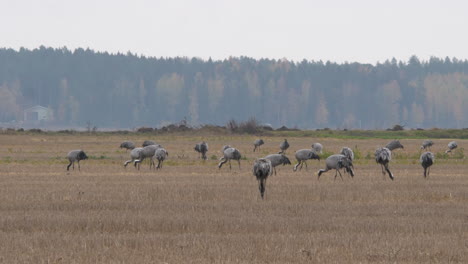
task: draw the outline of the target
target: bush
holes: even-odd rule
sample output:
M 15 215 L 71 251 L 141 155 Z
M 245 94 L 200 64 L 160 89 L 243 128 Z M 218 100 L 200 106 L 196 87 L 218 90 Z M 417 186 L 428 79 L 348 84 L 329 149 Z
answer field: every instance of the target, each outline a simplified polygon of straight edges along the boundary
M 246 121 L 238 123 L 236 120 L 232 119 L 228 122 L 226 126 L 228 130 L 232 133 L 244 134 L 256 134 L 262 132 L 262 129 L 257 120 L 253 117 L 251 117 Z
M 67 134 L 74 134 L 77 132 L 74 130 L 59 130 L 58 133 Z
M 435 154 L 435 158 L 438 159 L 448 159 L 449 157 L 449 155 L 447 153 L 443 152 L 438 152 L 436 153 Z
M 234 132 L 238 131 L 239 127 L 239 125 L 238 125 L 236 120 L 232 119 L 231 120 L 230 119 L 226 125 L 226 127 L 229 131 Z
M 153 128 L 149 127 L 141 127 L 137 129 L 137 132 L 142 133 L 146 133 L 153 132 Z
M 357 144 L 353 150 L 354 154 L 354 159 L 360 159 L 362 158 L 362 154 L 358 147 L 357 148 Z
M 455 159 L 464 159 L 465 155 L 464 157 L 464 148 L 459 148 L 455 150 L 453 157 Z
M 387 131 L 402 131 L 404 130 L 404 126 L 397 124 L 392 127 L 394 128 L 388 128 Z
M 321 159 L 325 159 L 334 154 L 333 152 L 323 151 L 324 152 L 320 155 L 319 155 Z
M 464 148 L 459 148 L 455 150 L 454 150 L 452 154 L 450 154 L 443 152 L 439 152 L 435 153 L 436 160 L 437 159 L 463 159 L 465 158 L 464 153 Z

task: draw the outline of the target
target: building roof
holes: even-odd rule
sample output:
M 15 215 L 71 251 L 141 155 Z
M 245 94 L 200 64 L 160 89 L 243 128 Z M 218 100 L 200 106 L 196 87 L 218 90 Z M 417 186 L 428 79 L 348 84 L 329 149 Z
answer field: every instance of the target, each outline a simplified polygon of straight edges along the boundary
M 26 112 L 32 112 L 40 110 L 49 110 L 47 109 L 49 108 L 45 107 L 38 105 L 37 105 L 32 107 L 31 107 L 24 110 Z

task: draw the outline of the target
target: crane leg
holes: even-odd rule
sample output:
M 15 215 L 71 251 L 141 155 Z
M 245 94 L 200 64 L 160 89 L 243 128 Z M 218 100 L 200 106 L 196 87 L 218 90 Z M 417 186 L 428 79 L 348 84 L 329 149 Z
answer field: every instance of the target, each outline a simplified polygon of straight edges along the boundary
M 339 173 L 340 177 L 342 180 L 343 181 L 344 181 L 341 173 L 338 169 L 337 172 Z
M 218 165 L 219 170 L 222 166 L 224 164 L 228 161 L 227 160 L 223 158 L 221 158 L 221 161 Z

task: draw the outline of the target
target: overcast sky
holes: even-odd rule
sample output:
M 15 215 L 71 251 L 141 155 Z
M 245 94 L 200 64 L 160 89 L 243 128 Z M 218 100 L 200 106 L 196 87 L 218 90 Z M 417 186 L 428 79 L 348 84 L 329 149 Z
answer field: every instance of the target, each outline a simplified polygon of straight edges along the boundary
M 246 56 L 256 58 L 285 58 L 297 61 L 305 59 L 344 62 L 377 63 L 393 57 L 406 61 L 413 54 L 425 60 L 431 56 L 468 59 L 468 1 L 456 0 L 437 1 L 433 0 L 394 0 L 390 1 L 370 0 L 287 1 L 267 0 L 205 0 L 193 1 L 171 0 L 127 0 L 81 0 L 77 1 L 59 0 L 0 0 L 0 47 L 19 49 L 23 47 L 33 49 L 42 45 L 56 48 L 65 46 L 71 49 L 80 47 L 115 53 L 131 51 L 140 55 L 171 57 L 180 56 L 221 59 L 231 56 Z

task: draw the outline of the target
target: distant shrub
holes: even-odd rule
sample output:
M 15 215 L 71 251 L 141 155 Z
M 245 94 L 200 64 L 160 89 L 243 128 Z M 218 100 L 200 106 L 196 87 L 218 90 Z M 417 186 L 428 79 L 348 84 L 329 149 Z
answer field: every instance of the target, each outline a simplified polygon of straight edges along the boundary
M 243 122 L 240 124 L 240 128 L 243 133 L 253 134 L 259 132 L 261 129 L 259 125 L 259 123 L 255 118 L 251 118 L 245 122 Z
M 253 117 L 251 117 L 246 121 L 238 123 L 237 121 L 233 119 L 229 120 L 226 126 L 229 132 L 233 133 L 244 134 L 257 134 L 263 131 L 262 128 L 257 120 Z
M 226 127 L 230 132 L 234 132 L 238 130 L 239 126 L 237 123 L 238 122 L 234 119 L 230 119 L 226 125 Z
M 436 160 L 437 159 L 463 159 L 465 158 L 464 153 L 464 148 L 459 148 L 455 150 L 454 149 L 453 154 L 451 154 L 443 152 L 439 152 L 435 153 Z
M 193 130 L 193 128 L 188 126 L 185 124 L 170 124 L 166 126 L 164 126 L 159 130 L 162 132 L 182 132 L 189 131 Z M 157 130 L 155 127 L 154 131 L 156 132 Z
M 356 159 L 360 159 L 362 158 L 362 154 L 358 147 L 357 148 L 357 144 L 353 150 L 354 154 L 354 158 Z
M 58 133 L 70 134 L 74 134 L 77 132 L 74 130 L 59 130 Z
M 95 160 L 109 159 L 110 158 L 104 155 L 96 156 L 91 155 L 87 157 L 90 159 Z
M 465 158 L 464 153 L 464 148 L 457 148 L 454 152 L 453 156 L 451 156 L 455 159 L 463 159 Z
M 323 151 L 323 153 L 319 155 L 321 159 L 325 159 L 334 154 L 333 152 Z
M 443 152 L 438 152 L 436 153 L 435 154 L 435 158 L 438 159 L 448 159 L 449 157 L 449 155 L 447 153 Z
M 272 126 L 269 124 L 262 124 L 261 127 L 263 130 L 272 131 L 274 130 Z
M 142 133 L 148 133 L 153 132 L 153 128 L 149 127 L 141 127 L 137 129 L 137 132 Z
M 222 126 L 210 125 L 202 125 L 197 129 L 195 130 L 205 133 L 221 134 L 225 134 L 226 132 L 226 127 Z
M 420 156 L 420 153 L 412 153 L 396 152 L 392 152 L 392 159 L 400 159 L 415 160 L 419 160 Z

